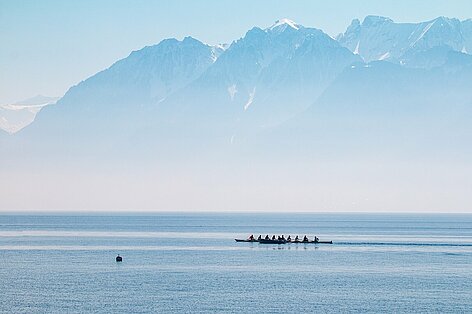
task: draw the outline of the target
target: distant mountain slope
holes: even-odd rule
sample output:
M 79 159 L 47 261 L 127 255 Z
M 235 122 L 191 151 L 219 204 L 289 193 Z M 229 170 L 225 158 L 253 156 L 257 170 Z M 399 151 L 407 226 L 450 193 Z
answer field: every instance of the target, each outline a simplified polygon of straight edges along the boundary
M 348 48 L 353 52 L 360 55 L 367 62 L 378 60 L 386 60 L 404 65 L 418 65 L 415 63 L 411 63 L 408 56 L 420 52 L 424 52 L 437 47 L 446 47 L 451 50 L 466 53 L 472 52 L 471 48 L 472 29 L 470 20 L 461 21 L 444 17 L 440 17 L 430 21 L 419 23 L 395 23 L 390 18 L 375 16 L 367 16 L 362 23 L 357 19 L 353 20 L 351 24 L 347 29 L 345 33 L 339 35 L 337 39 L 344 46 Z
M 200 76 L 218 57 L 223 52 L 222 48 L 209 46 L 191 37 L 185 37 L 182 42 L 175 39 L 167 39 L 154 46 L 146 47 L 140 50 L 132 52 L 128 57 L 117 62 L 107 69 L 102 71 L 71 88 L 61 100 L 59 104 L 77 104 L 77 106 L 88 106 L 126 105 L 135 106 L 158 103 L 163 101 L 171 94 L 177 91 Z
M 244 37 L 234 42 L 211 67 L 171 101 L 162 106 L 181 107 L 186 116 L 203 115 L 211 116 L 217 112 L 232 117 L 232 124 L 238 124 L 239 132 L 246 129 L 251 130 L 280 123 L 307 108 L 345 67 L 362 60 L 320 30 L 304 27 L 284 18 L 266 29 L 254 28 L 247 32 Z
M 472 54 L 472 19 L 468 19 L 462 22 L 462 34 L 465 41 L 465 46 L 463 50 L 461 51 L 470 54 Z
M 128 57 L 117 62 L 108 68 L 74 86 L 53 106 L 49 106 L 38 115 L 37 122 L 29 128 L 19 133 L 17 137 L 35 144 L 46 138 L 42 145 L 33 144 L 37 150 L 45 151 L 57 149 L 75 151 L 93 149 L 97 151 L 106 150 L 113 146 L 119 146 L 119 141 L 125 141 L 136 132 L 155 123 L 160 116 L 150 116 L 154 107 L 197 78 L 214 62 L 223 51 L 221 47 L 211 47 L 189 36 L 180 41 L 173 39 L 167 39 L 157 44 L 131 53 Z
M 404 160 L 456 158 L 463 162 L 472 156 L 472 149 L 466 143 L 472 141 L 472 130 L 470 126 L 472 119 L 472 56 L 457 53 L 451 54 L 443 66 L 432 69 L 411 69 L 384 61 L 378 61 L 365 65 L 360 64 L 347 69 L 333 82 L 310 108 L 280 127 L 269 130 L 253 143 L 254 147 L 264 145 L 263 150 L 278 155 L 298 156 L 302 159 L 316 158 L 357 160 L 361 159 Z
M 12 104 L 4 105 L 0 105 L 0 129 L 5 131 L 11 134 L 15 133 L 27 126 L 33 122 L 35 118 L 37 113 L 44 107 L 55 102 L 60 98 L 56 97 L 48 97 L 39 95 L 32 98 Z

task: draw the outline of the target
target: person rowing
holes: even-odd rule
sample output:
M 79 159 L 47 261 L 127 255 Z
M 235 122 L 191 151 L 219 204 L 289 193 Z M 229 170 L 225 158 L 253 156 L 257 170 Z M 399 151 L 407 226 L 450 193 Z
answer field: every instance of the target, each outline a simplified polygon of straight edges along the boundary
M 285 241 L 286 239 L 285 240 L 284 235 L 282 235 L 281 238 L 282 241 Z
M 290 242 L 291 242 L 291 238 L 290 234 L 287 238 L 287 241 Z
M 315 236 L 314 238 L 314 242 L 317 243 L 319 242 L 319 238 Z
M 254 236 L 251 234 L 248 238 L 248 240 L 253 241 L 254 240 Z
M 306 235 L 305 235 L 303 239 L 303 242 L 308 242 L 308 239 Z
M 273 235 L 272 240 L 276 240 L 276 237 L 277 236 Z
M 270 240 L 268 233 L 265 237 L 265 240 Z
M 299 240 L 298 234 L 295 238 L 295 241 L 298 242 Z
M 262 237 L 260 234 L 257 239 L 257 241 L 259 241 L 263 238 Z

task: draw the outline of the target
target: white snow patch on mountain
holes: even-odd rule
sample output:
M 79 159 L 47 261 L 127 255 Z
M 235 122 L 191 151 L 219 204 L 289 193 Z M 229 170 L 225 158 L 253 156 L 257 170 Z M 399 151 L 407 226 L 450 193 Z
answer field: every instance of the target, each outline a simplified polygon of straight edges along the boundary
M 381 61 L 386 59 L 390 57 L 390 52 L 388 52 L 384 53 L 384 54 L 380 56 L 378 60 L 382 60 Z
M 418 41 L 422 39 L 425 34 L 429 31 L 436 21 L 437 20 L 433 20 L 433 21 L 426 25 L 426 26 L 423 30 L 419 37 L 410 45 L 410 47 L 414 47 Z
M 359 55 L 359 51 L 360 39 L 357 43 L 356 47 L 353 53 L 357 55 Z
M 234 97 L 237 92 L 237 89 L 235 84 L 232 85 L 227 88 L 229 89 L 227 89 L 230 96 L 232 102 L 234 99 Z
M 284 18 L 279 20 L 278 20 L 271 26 L 267 29 L 265 30 L 274 31 L 278 31 L 282 32 L 288 27 L 290 27 L 296 30 L 298 30 L 302 27 L 291 20 L 286 18 Z
M 244 107 L 244 111 L 246 111 L 250 106 L 253 102 L 256 90 L 255 86 L 253 90 L 249 95 L 249 98 L 247 103 L 246 103 Z
M 213 62 L 214 63 L 219 57 L 229 46 L 228 44 L 217 44 L 219 45 L 211 46 L 211 58 Z

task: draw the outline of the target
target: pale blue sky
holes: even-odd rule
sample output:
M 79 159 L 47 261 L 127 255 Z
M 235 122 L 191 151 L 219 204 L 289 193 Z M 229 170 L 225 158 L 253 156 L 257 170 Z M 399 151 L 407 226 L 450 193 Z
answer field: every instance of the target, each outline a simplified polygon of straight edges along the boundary
M 0 0 L 0 104 L 15 102 L 39 94 L 51 96 L 61 96 L 70 86 L 107 67 L 115 61 L 144 46 L 154 44 L 168 37 L 184 38 L 187 34 L 211 44 L 229 42 L 242 36 L 246 31 L 254 26 L 267 27 L 277 19 L 286 17 L 306 26 L 317 27 L 333 36 L 345 30 L 353 18 L 363 18 L 369 14 L 387 16 L 399 22 L 418 22 L 444 16 L 466 19 L 472 17 L 472 0 L 445 1 L 441 0 L 381 0 L 267 1 L 244 0 L 230 1 L 196 1 L 84 0 L 78 1 L 50 0 Z

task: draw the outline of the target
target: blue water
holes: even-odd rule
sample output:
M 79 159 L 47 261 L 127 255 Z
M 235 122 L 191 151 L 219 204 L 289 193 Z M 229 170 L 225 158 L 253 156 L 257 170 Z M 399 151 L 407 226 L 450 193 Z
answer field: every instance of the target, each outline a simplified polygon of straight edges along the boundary
M 472 313 L 472 215 L 378 215 L 356 214 L 174 214 L 139 215 L 0 215 L 0 313 L 243 313 L 404 312 L 428 313 L 439 312 Z M 235 243 L 234 238 L 252 234 L 316 235 L 322 240 L 333 240 L 333 245 L 294 244 L 286 245 L 266 245 L 254 243 Z M 118 253 L 123 256 L 123 263 L 117 263 L 113 260 Z

